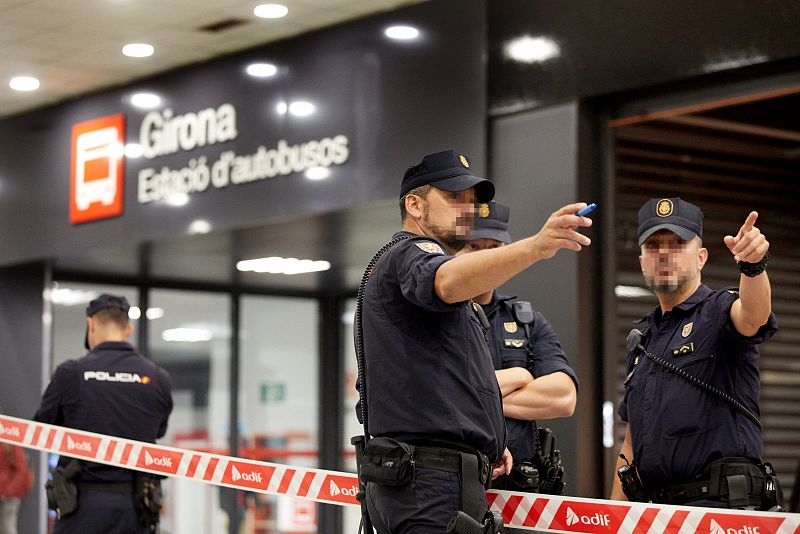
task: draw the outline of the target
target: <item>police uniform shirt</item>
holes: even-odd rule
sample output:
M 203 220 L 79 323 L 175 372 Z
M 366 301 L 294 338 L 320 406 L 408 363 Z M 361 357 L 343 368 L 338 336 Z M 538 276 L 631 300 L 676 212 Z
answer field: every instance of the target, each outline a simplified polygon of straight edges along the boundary
M 449 304 L 439 299 L 433 289 L 436 270 L 452 257 L 446 254 L 440 244 L 431 238 L 401 232 L 395 235 L 413 236 L 389 248 L 378 261 L 365 287 L 362 317 L 365 351 L 369 432 L 374 435 L 391 437 L 403 441 L 416 441 L 435 438 L 456 441 L 479 450 L 493 461 L 499 459 L 506 445 L 506 433 L 499 387 L 495 377 L 484 332 L 469 301 Z
M 492 301 L 483 307 L 491 326 L 489 344 L 492 353 L 493 367 L 498 370 L 516 367 L 524 367 L 536 378 L 563 371 L 574 381 L 577 390 L 578 384 L 577 376 L 569 364 L 558 339 L 552 327 L 542 314 L 533 309 L 533 323 L 529 326 L 530 341 L 526 338 L 525 328 L 516 321 L 512 311 L 513 303 L 516 298 L 503 295 L 495 291 L 492 296 Z M 508 433 L 508 447 L 515 461 L 529 460 L 535 455 L 537 436 L 535 422 L 506 418 Z
M 151 443 L 165 434 L 169 415 L 172 409 L 171 380 L 167 372 L 136 352 L 128 342 L 103 342 L 81 359 L 67 361 L 58 366 L 43 396 L 41 405 L 34 418 L 41 422 Z M 89 482 L 116 482 L 133 480 L 133 471 L 91 462 L 82 462 L 81 480 Z M 62 465 L 69 462 L 71 458 L 63 457 L 58 461 Z
M 711 462 L 722 457 L 745 457 L 761 461 L 762 445 L 760 428 L 729 404 L 668 371 L 642 354 L 633 374 L 625 387 L 625 396 L 618 413 L 623 421 L 629 422 L 634 458 L 643 483 L 652 489 L 688 481 L 703 474 L 704 468 Z M 729 290 L 713 290 L 702 284 L 691 297 L 663 317 L 659 307 L 639 321 L 648 321 L 644 345 L 647 351 L 664 359 L 736 399 L 754 414 L 759 415 L 759 374 L 757 345 L 769 339 L 777 330 L 777 323 L 773 314 L 753 337 L 745 337 L 737 332 L 729 316 L 731 307 L 739 294 Z M 634 367 L 634 357 L 629 353 L 627 368 L 629 373 Z

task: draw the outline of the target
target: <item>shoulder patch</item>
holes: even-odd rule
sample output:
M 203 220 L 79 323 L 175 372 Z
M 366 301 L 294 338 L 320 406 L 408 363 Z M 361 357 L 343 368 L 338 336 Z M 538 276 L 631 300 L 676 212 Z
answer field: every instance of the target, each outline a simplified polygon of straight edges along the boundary
M 445 253 L 441 246 L 433 242 L 427 241 L 422 242 L 416 242 L 414 243 L 418 248 L 427 253 L 434 254 L 440 254 L 444 255 Z

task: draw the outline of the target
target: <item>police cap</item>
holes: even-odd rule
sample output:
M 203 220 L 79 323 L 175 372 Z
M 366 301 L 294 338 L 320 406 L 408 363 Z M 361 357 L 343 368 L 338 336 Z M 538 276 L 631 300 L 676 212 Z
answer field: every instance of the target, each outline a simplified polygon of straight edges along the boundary
M 470 235 L 470 240 L 485 239 L 492 239 L 507 244 L 511 243 L 511 238 L 507 228 L 510 212 L 509 207 L 493 200 L 487 203 L 479 203 L 476 210 L 474 228 Z
M 447 150 L 425 156 L 420 163 L 407 169 L 404 175 L 401 187 L 400 197 L 406 195 L 409 191 L 427 184 L 445 191 L 454 192 L 459 192 L 475 187 L 477 202 L 489 202 L 494 196 L 494 185 L 489 180 L 473 175 L 467 157 L 452 150 Z
M 650 199 L 641 207 L 638 213 L 638 237 L 640 247 L 651 235 L 660 230 L 665 229 L 674 233 L 687 242 L 696 236 L 702 238 L 703 220 L 703 214 L 699 207 L 677 197 L 672 198 Z

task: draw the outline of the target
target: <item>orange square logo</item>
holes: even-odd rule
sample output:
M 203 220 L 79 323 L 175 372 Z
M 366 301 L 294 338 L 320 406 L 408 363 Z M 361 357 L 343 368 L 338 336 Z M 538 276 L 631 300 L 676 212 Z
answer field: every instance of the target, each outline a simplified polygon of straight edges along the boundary
M 123 214 L 125 118 L 125 114 L 116 114 L 75 124 L 72 130 L 70 192 L 70 223 L 75 224 L 117 216 Z

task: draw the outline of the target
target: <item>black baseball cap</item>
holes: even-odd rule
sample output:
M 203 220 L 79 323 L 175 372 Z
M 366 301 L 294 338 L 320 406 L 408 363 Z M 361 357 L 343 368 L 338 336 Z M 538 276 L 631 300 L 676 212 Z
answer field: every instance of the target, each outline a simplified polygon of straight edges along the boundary
M 124 296 L 119 296 L 108 294 L 102 294 L 98 297 L 90 302 L 86 309 L 86 316 L 91 317 L 101 311 L 107 309 L 119 309 L 127 313 L 130 308 L 130 304 Z M 88 325 L 87 327 L 84 344 L 86 349 L 90 349 L 88 342 Z
M 511 243 L 511 238 L 507 229 L 510 212 L 509 207 L 493 200 L 487 203 L 479 203 L 476 210 L 474 227 L 470 235 L 470 240 L 485 239 L 492 239 L 507 244 Z
M 647 201 L 640 209 L 638 213 L 638 237 L 640 246 L 652 235 L 656 232 L 663 229 L 671 231 L 687 242 L 696 236 L 702 238 L 703 220 L 703 214 L 699 207 L 677 197 L 673 198 L 653 198 Z
M 452 192 L 459 192 L 475 187 L 477 202 L 488 202 L 494 197 L 495 189 L 491 181 L 473 175 L 467 157 L 452 150 L 447 150 L 425 156 L 420 163 L 407 169 L 404 175 L 400 192 L 400 198 L 410 191 L 421 186 L 429 184 L 441 190 Z

